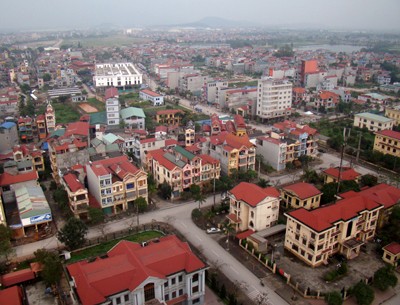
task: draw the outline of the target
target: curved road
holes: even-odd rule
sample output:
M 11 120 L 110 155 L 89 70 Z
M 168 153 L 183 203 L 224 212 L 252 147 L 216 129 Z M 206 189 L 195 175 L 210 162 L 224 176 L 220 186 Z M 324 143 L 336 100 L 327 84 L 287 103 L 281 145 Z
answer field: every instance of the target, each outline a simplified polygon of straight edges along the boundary
M 140 223 L 149 223 L 153 220 L 162 221 L 169 223 L 182 233 L 188 241 L 201 250 L 203 254 L 207 259 L 207 264 L 214 265 L 218 264 L 221 271 L 231 280 L 246 284 L 240 287 L 251 299 L 255 299 L 260 293 L 267 293 L 270 303 L 276 305 L 284 305 L 289 304 L 267 286 L 261 287 L 260 280 L 214 240 L 202 230 L 200 230 L 191 220 L 191 210 L 196 207 L 197 203 L 191 202 L 183 204 L 173 204 L 163 201 L 161 209 L 141 215 L 140 216 Z M 33 243 L 16 247 L 16 256 L 21 258 L 27 256 L 32 255 L 35 250 L 42 248 L 49 249 L 53 249 L 57 248 L 61 245 L 55 236 L 50 238 Z M 103 231 L 107 233 L 111 233 L 127 228 L 131 225 L 136 223 L 135 216 L 108 223 Z M 88 233 L 87 238 L 95 238 L 103 235 L 100 229 L 91 228 Z M 209 196 L 203 206 L 210 206 L 213 202 L 213 196 Z

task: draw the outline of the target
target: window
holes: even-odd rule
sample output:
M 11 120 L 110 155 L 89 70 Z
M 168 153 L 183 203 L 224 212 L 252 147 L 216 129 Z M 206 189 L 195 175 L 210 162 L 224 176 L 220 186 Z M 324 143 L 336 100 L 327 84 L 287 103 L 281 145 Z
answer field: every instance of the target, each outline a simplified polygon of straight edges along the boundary
M 129 302 L 129 297 L 130 299 L 129 294 L 128 294 L 124 296 L 124 300 L 125 302 Z
M 194 286 L 192 289 L 192 293 L 197 293 L 199 290 L 199 286 Z
M 114 300 L 116 300 L 116 304 L 121 304 L 121 299 L 122 298 L 118 297 Z
M 180 282 L 184 281 L 183 280 L 183 275 L 179 275 L 178 280 Z
M 197 282 L 199 279 L 199 274 L 194 274 L 192 280 L 192 282 Z
M 200 303 L 200 298 L 197 298 L 193 300 L 192 303 L 192 304 L 196 304 Z
M 176 283 L 176 278 L 172 278 L 171 281 L 171 285 L 175 285 Z
M 172 299 L 176 298 L 177 294 L 176 295 L 176 291 L 173 291 L 171 297 Z
M 184 295 L 183 294 L 183 289 L 179 289 L 179 291 L 178 296 Z
M 165 294 L 164 296 L 164 300 L 167 301 L 169 300 L 169 294 Z
M 169 282 L 168 281 L 164 283 L 164 286 L 165 288 L 169 286 Z
M 146 302 L 155 298 L 155 296 L 154 283 L 150 283 L 144 286 L 145 303 Z

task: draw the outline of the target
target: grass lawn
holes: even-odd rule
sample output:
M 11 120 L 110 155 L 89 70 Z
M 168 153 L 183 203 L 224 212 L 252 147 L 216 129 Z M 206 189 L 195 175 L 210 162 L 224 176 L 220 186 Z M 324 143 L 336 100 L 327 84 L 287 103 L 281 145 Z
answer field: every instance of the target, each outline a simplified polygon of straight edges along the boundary
M 74 107 L 72 107 L 70 103 L 65 103 L 53 102 L 52 105 L 55 111 L 56 121 L 57 124 L 62 123 L 60 124 L 67 123 L 78 121 L 81 115 L 80 114 Z
M 80 260 L 92 257 L 96 257 L 104 254 L 117 244 L 120 240 L 126 240 L 139 243 L 155 238 L 164 236 L 161 232 L 155 231 L 147 231 L 128 236 L 127 237 L 106 242 L 100 244 L 83 250 L 71 253 L 71 258 L 67 263 L 72 263 Z
M 233 88 L 233 87 L 236 88 L 240 88 L 244 87 L 249 86 L 253 87 L 258 85 L 258 80 L 253 80 L 255 81 L 242 82 L 238 82 L 234 83 L 236 82 L 229 83 L 228 87 Z
M 86 102 L 97 109 L 98 109 L 99 112 L 105 111 L 105 103 L 104 103 L 100 101 L 95 98 L 88 98 Z

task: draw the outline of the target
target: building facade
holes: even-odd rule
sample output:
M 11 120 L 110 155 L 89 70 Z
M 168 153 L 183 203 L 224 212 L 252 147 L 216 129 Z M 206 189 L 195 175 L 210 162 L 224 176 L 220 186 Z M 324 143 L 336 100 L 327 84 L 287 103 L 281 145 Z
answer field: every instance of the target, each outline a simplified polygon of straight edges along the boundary
M 159 106 L 164 105 L 164 96 L 156 92 L 152 91 L 148 89 L 145 89 L 140 91 L 139 96 L 142 99 L 146 101 L 149 101 L 153 103 L 153 106 Z
M 383 131 L 379 131 L 375 132 L 375 136 L 373 150 L 384 154 L 388 154 L 396 157 L 400 157 L 400 132 L 389 130 L 381 130 Z
M 130 87 L 134 85 L 138 85 L 142 84 L 142 74 L 138 72 L 138 71 L 132 63 L 106 63 L 102 64 L 96 64 L 95 69 L 95 74 L 93 78 L 93 82 L 96 87 L 115 87 L 119 88 L 124 87 Z
M 392 130 L 394 123 L 394 119 L 387 118 L 383 116 L 378 115 L 369 113 L 360 113 L 354 115 L 354 119 L 353 126 L 361 128 L 365 128 L 369 130 L 374 132 L 384 130 Z
M 283 205 L 287 208 L 293 209 L 302 208 L 309 210 L 315 209 L 319 207 L 322 194 L 314 185 L 308 183 L 300 182 L 295 184 L 287 185 L 281 189 L 281 196 Z

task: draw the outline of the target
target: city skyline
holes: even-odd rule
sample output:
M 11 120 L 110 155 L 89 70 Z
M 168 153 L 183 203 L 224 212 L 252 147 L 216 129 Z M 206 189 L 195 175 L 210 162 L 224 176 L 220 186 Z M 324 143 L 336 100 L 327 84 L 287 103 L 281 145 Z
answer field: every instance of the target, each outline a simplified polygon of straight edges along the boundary
M 400 25 L 400 20 L 396 17 L 400 9 L 400 2 L 395 0 L 385 0 L 378 2 L 370 0 L 338 0 L 334 2 L 329 2 L 313 0 L 286 0 L 284 4 L 273 1 L 250 0 L 245 3 L 236 3 L 225 0 L 213 1 L 209 0 L 197 1 L 169 0 L 170 1 L 153 0 L 149 6 L 137 1 L 121 0 L 117 3 L 103 0 L 68 1 L 68 5 L 48 0 L 39 0 L 34 2 L 10 1 L 6 0 L 0 4 L 1 11 L 5 12 L 0 21 L 0 30 L 22 29 L 28 30 L 67 28 L 91 28 L 103 25 L 111 24 L 121 27 L 179 25 L 192 23 L 211 16 L 237 22 L 237 26 L 249 25 L 266 26 L 276 26 L 339 29 L 364 29 L 382 31 L 397 31 Z

